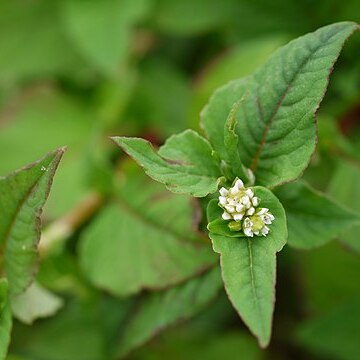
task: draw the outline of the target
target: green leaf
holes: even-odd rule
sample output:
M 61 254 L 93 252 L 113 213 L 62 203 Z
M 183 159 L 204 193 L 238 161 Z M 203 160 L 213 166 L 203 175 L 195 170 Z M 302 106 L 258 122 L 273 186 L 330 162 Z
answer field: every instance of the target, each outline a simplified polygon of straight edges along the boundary
M 87 1 L 78 1 L 68 0 L 61 2 L 64 21 L 69 35 L 82 53 L 95 65 L 107 75 L 114 75 L 123 63 L 130 50 L 130 42 L 132 25 L 147 13 L 148 4 L 148 0 L 105 0 L 100 2 L 95 0 Z
M 292 246 L 302 249 L 309 249 L 320 246 L 334 239 L 338 236 L 345 230 L 355 225 L 359 224 L 360 220 L 360 216 L 337 203 L 327 196 L 312 188 L 304 182 L 297 182 L 280 187 L 276 194 L 284 206 L 287 216 L 289 236 L 288 243 Z
M 105 207 L 85 231 L 82 237 L 80 245 L 80 261 L 85 274 L 95 285 L 121 296 L 137 293 L 142 289 L 148 288 L 157 289 L 171 286 L 201 273 L 213 265 L 216 260 L 209 246 L 199 243 L 200 239 L 195 236 L 192 227 L 192 210 L 188 196 L 176 196 L 164 191 L 160 185 L 149 181 L 137 171 L 132 174 L 125 173 L 125 178 L 116 201 Z
M 214 95 L 212 102 L 231 103 L 235 104 L 245 94 L 244 101 L 237 108 L 235 116 L 237 120 L 237 133 L 240 139 L 238 148 L 243 164 L 254 172 L 258 185 L 273 186 L 296 179 L 305 169 L 315 148 L 316 136 L 316 125 L 314 119 L 314 115 L 325 93 L 328 83 L 329 75 L 345 41 L 358 27 L 356 23 L 346 22 L 341 22 L 321 28 L 314 33 L 310 33 L 291 42 L 279 50 L 261 67 L 251 76 L 243 80 L 232 83 Z M 227 117 L 225 107 L 220 112 L 211 114 L 211 118 L 207 117 L 203 120 L 204 127 L 215 150 L 221 154 L 225 151 L 220 131 Z
M 48 154 L 41 160 L 25 168 L 19 170 L 5 177 L 0 178 L 0 212 L 2 215 L 2 220 L 0 223 L 0 244 L 4 257 L 4 268 L 6 276 L 9 281 L 9 290 L 12 295 L 23 292 L 33 279 L 37 263 L 37 245 L 40 238 L 40 215 L 49 193 L 56 170 L 65 149 L 62 148 Z
M 55 314 L 63 305 L 63 300 L 59 297 L 50 292 L 37 283 L 35 282 L 30 285 L 23 294 L 16 295 L 11 298 L 11 306 L 13 314 L 16 318 L 24 323 L 28 324 L 32 324 L 36 319 L 41 318 L 48 317 Z
M 142 345 L 158 334 L 166 328 L 191 317 L 200 311 L 212 301 L 218 293 L 221 287 L 222 283 L 218 268 L 215 268 L 206 274 L 163 292 L 155 292 L 148 295 L 141 303 L 137 311 L 129 321 L 121 339 L 117 354 L 120 357 L 124 356 L 134 349 Z
M 257 197 L 261 198 L 261 206 L 269 208 L 275 219 L 271 226 L 271 232 L 265 237 L 243 238 L 231 238 L 226 236 L 209 233 L 213 243 L 214 251 L 219 253 L 223 279 L 228 296 L 233 305 L 245 323 L 258 339 L 259 343 L 262 347 L 267 346 L 270 340 L 272 319 L 275 297 L 276 259 L 276 253 L 282 249 L 286 242 L 287 236 L 286 219 L 284 210 L 280 202 L 268 189 L 261 187 L 254 187 L 253 189 Z
M 226 121 L 228 118 L 232 109 L 237 102 L 244 97 L 248 80 L 246 78 L 232 81 L 216 90 L 210 99 L 208 104 L 204 108 L 201 113 L 201 125 L 204 129 L 206 135 L 215 151 L 219 154 L 220 158 L 226 160 L 228 156 L 228 152 L 225 146 L 225 134 L 224 130 Z
M 329 184 L 328 193 L 334 198 L 355 211 L 360 212 L 360 184 L 358 180 L 360 176 L 360 169 L 358 165 L 345 160 L 343 160 L 337 164 L 336 170 Z M 348 247 L 360 253 L 360 240 L 359 238 L 360 226 L 356 226 L 350 230 L 343 232 L 339 237 L 340 241 Z
M 308 320 L 299 325 L 296 335 L 297 343 L 312 353 L 316 354 L 325 359 L 353 360 L 357 358 L 360 352 L 360 344 L 359 340 L 360 328 L 360 300 L 358 297 L 345 303 L 326 313 L 314 318 Z
M 222 219 L 222 215 L 223 211 L 218 204 L 218 199 L 212 199 L 209 203 L 207 209 L 207 215 L 209 223 L 207 227 L 210 232 L 217 235 L 222 235 L 228 237 L 232 237 L 237 238 L 242 237 L 246 237 L 243 232 L 235 231 L 230 231 L 228 224 L 230 222 Z
M 277 48 L 286 43 L 287 36 L 271 35 L 268 34 L 262 37 L 258 37 L 237 43 L 234 47 L 229 49 L 218 58 L 211 59 L 209 64 L 202 69 L 201 76 L 197 78 L 194 84 L 191 110 L 191 128 L 196 128 L 198 125 L 198 116 L 201 110 L 208 102 L 210 97 L 215 90 L 225 84 L 234 79 L 238 79 L 246 76 L 256 70 L 256 68 L 263 64 Z M 227 113 L 229 113 L 232 105 L 231 103 Z
M 187 130 L 182 133 L 170 137 L 164 145 L 160 148 L 157 154 L 152 146 L 148 141 L 138 138 L 114 137 L 113 140 L 126 152 L 137 161 L 139 165 L 143 167 L 146 173 L 152 178 L 166 185 L 169 190 L 175 193 L 184 193 L 198 197 L 203 197 L 216 191 L 220 182 L 221 173 L 217 161 L 213 155 L 213 151 L 209 143 L 203 138 L 195 132 L 191 130 Z
M 10 336 L 12 325 L 12 321 L 10 305 L 8 295 L 8 283 L 6 279 L 0 279 L 0 360 L 6 360 L 7 351 L 10 341 Z

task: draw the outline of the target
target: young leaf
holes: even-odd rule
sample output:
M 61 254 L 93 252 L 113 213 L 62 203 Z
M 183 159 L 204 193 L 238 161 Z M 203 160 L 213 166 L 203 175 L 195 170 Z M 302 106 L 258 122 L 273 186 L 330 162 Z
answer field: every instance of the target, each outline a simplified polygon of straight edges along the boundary
M 231 83 L 213 96 L 207 110 L 203 115 L 203 125 L 215 150 L 223 156 L 224 150 L 223 140 L 219 132 L 223 127 L 228 114 L 228 107 L 231 102 L 235 103 L 244 95 L 244 101 L 237 108 L 235 116 L 237 120 L 237 133 L 240 139 L 238 148 L 243 164 L 254 172 L 258 184 L 268 186 L 275 186 L 296 179 L 305 169 L 315 148 L 316 134 L 316 125 L 314 121 L 314 115 L 325 93 L 328 83 L 329 75 L 345 41 L 359 26 L 353 22 L 343 22 L 327 26 L 293 41 L 276 52 L 270 59 L 251 76 L 241 81 Z M 210 114 L 210 109 L 219 109 L 218 103 L 226 105 L 220 111 Z
M 209 143 L 194 131 L 188 130 L 180 134 L 171 136 L 157 154 L 148 141 L 138 138 L 114 137 L 115 143 L 121 147 L 142 166 L 147 174 L 154 179 L 166 185 L 169 190 L 175 193 L 184 193 L 198 197 L 203 197 L 216 191 L 220 181 L 221 173 L 216 159 L 214 158 L 212 149 Z
M 302 249 L 311 249 L 322 245 L 330 241 L 338 236 L 347 229 L 355 225 L 360 225 L 360 216 L 337 203 L 330 198 L 312 188 L 304 182 L 298 182 L 285 185 L 280 188 L 276 193 L 284 206 L 287 216 L 289 237 L 287 242 L 292 246 Z
M 126 173 L 127 179 L 120 190 L 117 200 L 105 208 L 88 228 L 82 237 L 80 245 L 80 259 L 84 272 L 95 285 L 121 296 L 137 293 L 142 289 L 147 288 L 157 289 L 171 286 L 203 272 L 216 262 L 210 247 L 200 243 L 198 238 L 194 239 L 193 232 L 191 225 L 192 211 L 188 196 L 175 196 L 163 190 L 159 184 L 147 181 L 146 177 L 137 171 L 132 176 Z
M 227 165 L 230 167 L 232 174 L 230 181 L 237 177 L 242 179 L 250 185 L 254 185 L 255 178 L 251 170 L 244 167 L 237 149 L 239 145 L 239 138 L 236 132 L 237 122 L 235 115 L 238 106 L 242 106 L 241 105 L 243 98 L 236 103 L 231 111 L 229 116 L 226 122 L 224 130 L 224 144 L 226 149 L 227 155 L 226 159 Z
M 35 282 L 30 285 L 23 294 L 16 295 L 11 298 L 11 306 L 13 314 L 17 319 L 27 324 L 32 324 L 34 320 L 41 318 L 50 316 L 56 313 L 63 305 L 63 300 L 59 297 L 50 292 Z
M 248 78 L 244 78 L 239 80 L 235 80 L 230 82 L 224 86 L 217 89 L 211 97 L 208 104 L 204 108 L 201 113 L 201 125 L 205 131 L 206 135 L 215 151 L 219 154 L 220 158 L 224 160 L 228 158 L 228 150 L 225 145 L 225 133 L 224 131 L 225 123 L 232 109 L 237 102 L 245 96 Z
M 8 346 L 10 342 L 10 334 L 12 326 L 12 321 L 11 312 L 8 293 L 8 283 L 6 279 L 0 279 L 0 360 L 5 360 L 6 358 Z
M 222 235 L 210 233 L 213 244 L 214 251 L 219 253 L 223 279 L 228 296 L 233 305 L 245 323 L 258 339 L 259 343 L 262 347 L 267 346 L 270 340 L 272 317 L 274 307 L 275 295 L 276 261 L 276 253 L 282 249 L 286 242 L 287 236 L 286 219 L 284 210 L 280 202 L 268 189 L 261 187 L 254 187 L 253 189 L 257 197 L 261 198 L 261 206 L 269 208 L 275 219 L 271 225 L 271 231 L 266 237 L 242 238 L 232 238 Z M 209 220 L 214 221 L 211 217 Z
M 218 268 L 215 268 L 206 274 L 163 292 L 154 292 L 147 296 L 142 302 L 138 310 L 130 320 L 120 340 L 120 344 L 117 353 L 117 357 L 123 357 L 135 348 L 139 347 L 166 328 L 180 321 L 191 317 L 200 311 L 212 301 L 220 290 L 222 283 Z
M 209 203 L 207 209 L 207 215 L 209 223 L 207 227 L 210 232 L 211 233 L 228 237 L 235 237 L 233 238 L 245 237 L 244 232 L 234 231 L 230 231 L 228 224 L 230 223 L 222 218 L 222 213 L 225 211 L 219 207 L 217 199 L 212 199 Z
M 6 276 L 9 282 L 9 290 L 11 295 L 23 292 L 33 279 L 36 268 L 37 256 L 37 246 L 40 236 L 40 215 L 49 193 L 56 170 L 65 149 L 62 148 L 48 154 L 41 160 L 25 168 L 19 170 L 5 177 L 0 178 L 0 213 L 3 215 L 0 223 L 0 246 L 3 250 L 4 258 L 4 268 Z

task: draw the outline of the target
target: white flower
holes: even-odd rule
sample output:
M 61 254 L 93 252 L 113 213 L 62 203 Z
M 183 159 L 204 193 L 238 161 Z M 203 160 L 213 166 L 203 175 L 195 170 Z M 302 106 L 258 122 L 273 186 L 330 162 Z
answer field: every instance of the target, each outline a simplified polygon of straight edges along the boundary
M 219 206 L 223 208 L 224 210 L 222 217 L 225 220 L 234 220 L 240 222 L 243 218 L 248 209 L 250 209 L 252 204 L 251 201 L 254 195 L 252 189 L 246 189 L 242 180 L 236 179 L 233 185 L 229 190 L 223 187 L 219 190 L 220 195 L 219 198 Z
M 270 228 L 266 225 L 271 225 L 275 218 L 270 212 L 268 208 L 257 208 L 260 203 L 260 199 L 254 195 L 254 191 L 250 188 L 246 188 L 242 180 L 236 179 L 231 188 L 227 189 L 223 187 L 219 190 L 219 205 L 224 211 L 221 217 L 226 221 L 231 220 L 228 227 L 233 231 L 241 231 L 248 237 L 261 236 L 265 236 L 270 232 Z
M 270 225 L 275 218 L 269 211 L 269 209 L 265 208 L 260 208 L 252 215 L 244 219 L 243 228 L 244 234 L 248 236 L 253 236 L 247 234 L 252 234 L 266 236 L 270 232 L 270 228 L 266 225 Z

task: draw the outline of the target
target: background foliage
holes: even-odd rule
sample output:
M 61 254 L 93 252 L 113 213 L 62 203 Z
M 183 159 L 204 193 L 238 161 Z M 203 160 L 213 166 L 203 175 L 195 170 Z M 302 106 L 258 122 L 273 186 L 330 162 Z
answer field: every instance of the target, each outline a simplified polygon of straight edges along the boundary
M 14 0 L 0 3 L 0 174 L 5 175 L 44 156 L 48 151 L 67 145 L 43 214 L 43 236 L 40 242 L 40 267 L 34 284 L 21 296 L 16 291 L 26 284 L 0 282 L 0 333 L 10 326 L 9 291 L 14 319 L 9 360 L 95 360 L 128 357 L 134 359 L 214 359 L 240 357 L 247 359 L 358 359 L 360 352 L 360 256 L 360 240 L 357 229 L 339 232 L 339 227 L 329 227 L 340 239 L 310 251 L 297 251 L 287 246 L 278 257 L 277 304 L 273 328 L 274 335 L 269 348 L 261 351 L 233 309 L 224 293 L 216 264 L 218 260 L 204 234 L 193 230 L 202 226 L 201 203 L 191 203 L 186 196 L 173 195 L 149 179 L 109 141 L 108 137 L 115 134 L 143 137 L 160 146 L 169 135 L 190 127 L 199 131 L 199 113 L 214 90 L 229 81 L 249 74 L 265 61 L 273 51 L 293 38 L 335 21 L 350 20 L 360 22 L 360 3 L 356 0 L 341 2 L 330 0 L 311 1 L 259 0 L 94 0 L 84 1 Z M 360 37 L 357 33 L 345 47 L 332 77 L 329 89 L 319 113 L 319 140 L 317 151 L 303 177 L 315 188 L 325 192 L 353 210 L 360 211 L 359 153 L 360 91 Z M 55 168 L 60 150 L 31 169 L 31 181 L 43 184 L 37 194 L 40 209 L 46 197 L 46 186 L 51 183 L 52 170 L 43 174 L 41 167 Z M 290 196 L 308 191 L 300 184 L 286 194 L 296 217 L 297 205 Z M 30 250 L 20 266 L 30 267 L 34 260 Z M 304 221 L 311 221 L 311 214 L 305 214 Z M 0 190 L 11 194 L 5 184 Z M 24 180 L 17 178 L 16 183 L 24 185 Z M 1 205 L 1 224 L 5 224 Z M 5 272 L 16 274 L 16 269 Z M 29 189 L 23 188 L 24 197 Z

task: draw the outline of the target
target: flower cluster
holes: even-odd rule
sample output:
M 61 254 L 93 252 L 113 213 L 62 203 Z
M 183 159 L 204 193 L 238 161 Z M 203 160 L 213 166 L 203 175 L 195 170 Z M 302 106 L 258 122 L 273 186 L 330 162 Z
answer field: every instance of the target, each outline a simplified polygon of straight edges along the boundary
M 260 201 L 259 197 L 254 196 L 254 192 L 250 188 L 246 188 L 241 180 L 237 179 L 232 187 L 229 190 L 223 187 L 220 189 L 219 206 L 224 209 L 222 216 L 223 220 L 232 220 L 228 225 L 231 231 L 243 231 L 244 234 L 249 237 L 253 237 L 254 235 L 265 236 L 269 233 L 270 229 L 267 225 L 270 225 L 275 218 L 269 211 L 267 208 L 258 208 Z

